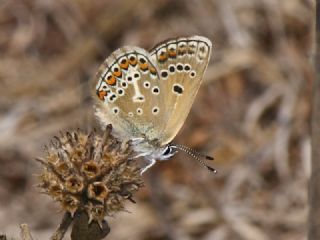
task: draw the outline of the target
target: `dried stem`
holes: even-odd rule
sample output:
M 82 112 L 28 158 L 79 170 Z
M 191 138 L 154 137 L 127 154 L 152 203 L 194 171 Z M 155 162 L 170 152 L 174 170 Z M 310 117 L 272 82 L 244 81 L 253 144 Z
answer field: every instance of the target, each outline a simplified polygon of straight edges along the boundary
M 89 224 L 88 225 L 89 219 L 87 213 L 83 212 L 76 212 L 74 220 L 74 222 L 71 234 L 71 239 L 74 240 L 98 240 L 102 239 L 108 235 L 110 231 L 110 229 L 107 222 L 103 220 L 100 226 L 98 222 L 94 221 Z
M 312 128 L 312 168 L 311 177 L 309 185 L 309 224 L 309 228 L 308 239 L 313 240 L 320 239 L 320 206 L 319 202 L 320 198 L 320 187 L 319 183 L 320 179 L 320 147 L 319 149 L 320 141 L 320 71 L 320 49 L 319 44 L 317 45 L 315 62 L 316 76 L 313 91 L 314 94 L 313 99 L 313 105 Z M 316 37 L 317 43 L 319 43 L 320 37 L 320 1 L 317 1 L 316 10 Z
M 50 239 L 53 240 L 59 240 L 63 239 L 64 235 L 68 229 L 73 220 L 70 213 L 66 212 L 63 217 L 61 222 L 58 228 L 55 232 Z
M 30 230 L 27 224 L 22 224 L 20 225 L 21 233 L 21 239 L 24 240 L 33 240 L 32 236 L 31 235 Z

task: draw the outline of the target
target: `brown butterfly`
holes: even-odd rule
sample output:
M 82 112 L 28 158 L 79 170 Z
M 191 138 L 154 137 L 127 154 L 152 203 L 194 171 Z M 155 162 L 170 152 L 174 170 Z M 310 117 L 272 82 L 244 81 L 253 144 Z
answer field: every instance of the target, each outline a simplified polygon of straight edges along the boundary
M 210 58 L 212 45 L 209 39 L 199 36 L 171 39 L 159 44 L 149 52 L 139 47 L 125 46 L 113 52 L 100 67 L 95 79 L 96 86 L 95 99 L 97 99 L 96 110 L 96 115 L 103 125 L 111 123 L 118 137 L 132 140 L 134 149 L 138 153 L 135 157 L 143 157 L 148 161 L 148 165 L 143 168 L 142 173 L 152 166 L 158 160 L 166 160 L 173 156 L 178 150 L 182 150 L 195 158 L 212 171 L 216 173 L 216 170 L 204 164 L 200 157 L 205 157 L 208 161 L 214 158 L 200 154 L 193 150 L 184 146 L 172 144 L 171 142 L 182 126 L 190 110 L 201 83 Z

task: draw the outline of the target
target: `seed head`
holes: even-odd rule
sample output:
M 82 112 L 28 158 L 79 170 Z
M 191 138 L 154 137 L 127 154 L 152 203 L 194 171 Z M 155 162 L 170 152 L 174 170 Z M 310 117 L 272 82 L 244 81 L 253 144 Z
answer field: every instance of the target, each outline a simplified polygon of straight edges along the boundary
M 89 222 L 96 221 L 100 224 L 105 217 L 111 215 L 120 210 L 124 210 L 124 201 L 127 200 L 133 201 L 132 196 L 143 184 L 140 174 L 140 170 L 135 161 L 130 160 L 129 157 L 132 152 L 129 142 L 122 142 L 111 135 L 111 127 L 109 124 L 102 136 L 98 136 L 94 131 L 89 134 L 84 133 L 79 130 L 62 134 L 58 137 L 54 137 L 47 149 L 47 153 L 44 158 L 37 158 L 38 161 L 42 163 L 43 169 L 39 177 L 40 182 L 39 187 L 47 194 L 60 203 L 61 207 L 73 215 L 77 211 L 86 211 L 89 217 Z

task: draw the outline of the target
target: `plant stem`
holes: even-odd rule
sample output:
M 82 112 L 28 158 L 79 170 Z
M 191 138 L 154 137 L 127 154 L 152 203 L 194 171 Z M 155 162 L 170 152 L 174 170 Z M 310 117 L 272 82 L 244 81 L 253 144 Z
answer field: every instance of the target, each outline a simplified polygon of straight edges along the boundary
M 70 213 L 66 212 L 64 215 L 62 220 L 58 228 L 55 232 L 50 239 L 51 240 L 59 240 L 63 239 L 64 235 L 68 229 L 73 220 L 73 219 Z

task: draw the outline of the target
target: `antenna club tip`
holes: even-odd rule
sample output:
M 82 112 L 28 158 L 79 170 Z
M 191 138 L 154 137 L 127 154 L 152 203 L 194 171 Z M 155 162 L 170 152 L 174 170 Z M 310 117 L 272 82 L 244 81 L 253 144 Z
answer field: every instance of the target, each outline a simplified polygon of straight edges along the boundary
M 209 160 L 214 160 L 214 158 L 210 156 L 206 156 L 206 159 Z
M 206 166 L 208 170 L 214 173 L 215 175 L 217 172 L 217 170 L 209 166 Z

